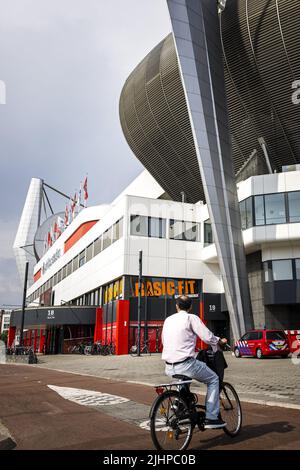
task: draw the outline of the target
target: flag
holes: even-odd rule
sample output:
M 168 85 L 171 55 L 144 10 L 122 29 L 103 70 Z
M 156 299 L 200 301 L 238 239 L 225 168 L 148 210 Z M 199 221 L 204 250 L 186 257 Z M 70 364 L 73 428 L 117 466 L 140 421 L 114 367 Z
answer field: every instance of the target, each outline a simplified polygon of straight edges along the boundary
M 64 219 L 64 225 L 66 228 L 69 224 L 69 206 L 67 203 L 66 205 Z
M 71 209 L 72 213 L 72 220 L 74 220 L 75 216 L 75 212 L 77 201 L 77 194 L 75 191 L 74 197 L 72 201 Z
M 47 241 L 48 249 L 52 244 L 51 234 L 48 230 Z
M 78 213 L 80 210 L 81 202 L 82 186 L 82 182 L 80 182 L 80 187 L 78 195 L 78 200 L 77 198 L 76 204 L 78 208 Z
M 87 178 L 87 175 L 84 180 L 83 187 L 84 192 L 84 196 L 85 208 L 87 204 L 88 194 Z
M 58 239 L 60 235 L 61 235 L 65 228 L 64 219 L 62 217 L 58 216 L 57 221 L 57 237 Z

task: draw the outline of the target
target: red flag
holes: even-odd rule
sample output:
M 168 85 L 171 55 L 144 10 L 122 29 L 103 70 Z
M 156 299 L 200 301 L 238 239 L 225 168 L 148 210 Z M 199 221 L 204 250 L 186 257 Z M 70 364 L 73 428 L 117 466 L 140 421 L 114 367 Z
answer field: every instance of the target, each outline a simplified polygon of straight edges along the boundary
M 67 203 L 66 206 L 64 218 L 64 222 L 66 228 L 67 227 L 69 222 L 69 208 Z
M 87 176 L 86 176 L 83 184 L 84 196 L 84 200 L 87 201 L 88 197 L 88 193 L 87 180 Z
M 49 248 L 52 244 L 52 240 L 50 232 L 49 231 L 47 237 L 47 242 Z

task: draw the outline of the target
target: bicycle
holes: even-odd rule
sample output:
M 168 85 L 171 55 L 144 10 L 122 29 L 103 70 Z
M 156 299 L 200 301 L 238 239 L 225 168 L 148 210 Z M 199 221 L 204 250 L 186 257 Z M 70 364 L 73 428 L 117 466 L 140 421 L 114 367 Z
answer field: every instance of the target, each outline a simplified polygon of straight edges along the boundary
M 115 353 L 115 345 L 112 343 L 108 344 L 104 344 L 101 348 L 101 350 L 100 354 L 105 356 L 108 355 L 114 355 Z
M 151 357 L 151 353 L 149 347 L 148 348 L 149 341 L 147 340 L 148 341 L 144 341 L 144 345 L 142 346 L 141 344 L 140 349 L 140 354 L 149 354 Z M 134 344 L 130 349 L 130 355 L 134 357 L 138 356 L 138 344 Z
M 155 389 L 158 396 L 153 403 L 150 412 L 150 422 L 151 438 L 156 449 L 161 451 L 168 450 L 186 450 L 191 441 L 195 427 L 197 426 L 200 432 L 204 432 L 205 414 L 206 406 L 198 404 L 198 396 L 190 391 L 190 387 L 192 379 L 183 375 L 175 375 L 172 377 L 179 380 L 166 384 L 155 385 Z M 240 401 L 237 393 L 231 384 L 222 381 L 220 387 L 220 417 L 227 423 L 223 430 L 228 436 L 233 437 L 237 436 L 241 430 L 242 422 L 242 411 Z

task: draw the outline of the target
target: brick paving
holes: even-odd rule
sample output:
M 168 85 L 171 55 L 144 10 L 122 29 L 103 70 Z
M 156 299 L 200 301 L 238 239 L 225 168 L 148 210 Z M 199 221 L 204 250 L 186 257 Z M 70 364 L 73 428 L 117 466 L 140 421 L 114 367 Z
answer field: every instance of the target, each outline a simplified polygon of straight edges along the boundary
M 300 365 L 294 365 L 290 359 L 273 358 L 260 360 L 252 358 L 243 358 L 237 359 L 227 352 L 226 359 L 229 366 L 225 373 L 225 379 L 234 385 L 243 401 L 254 402 L 261 402 L 300 408 Z M 39 357 L 40 363 L 36 367 L 40 367 L 116 380 L 129 381 L 154 385 L 169 380 L 164 373 L 164 364 L 159 353 L 151 356 L 133 357 L 128 355 L 124 356 L 92 356 L 70 355 L 43 356 Z M 200 392 L 205 392 L 205 386 L 200 385 Z

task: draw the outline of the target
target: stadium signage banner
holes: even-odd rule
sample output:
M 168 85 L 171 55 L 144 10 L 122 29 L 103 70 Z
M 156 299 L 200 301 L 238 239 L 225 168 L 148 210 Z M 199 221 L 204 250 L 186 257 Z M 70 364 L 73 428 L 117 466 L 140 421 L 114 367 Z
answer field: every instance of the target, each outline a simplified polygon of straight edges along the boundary
M 57 249 L 54 254 L 43 263 L 42 267 L 42 271 L 43 275 L 61 256 L 61 249 Z

